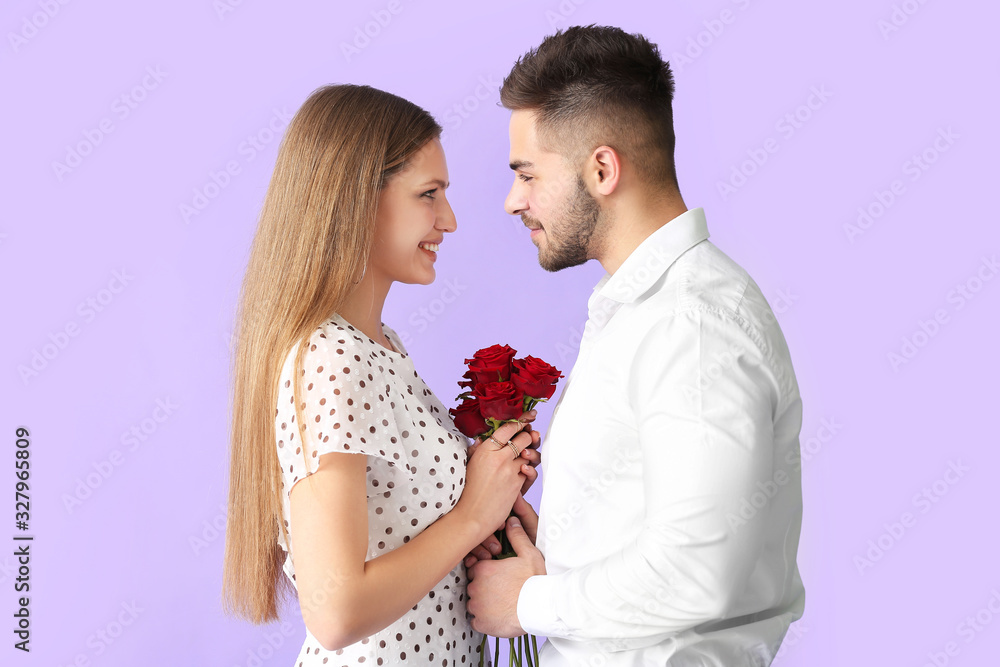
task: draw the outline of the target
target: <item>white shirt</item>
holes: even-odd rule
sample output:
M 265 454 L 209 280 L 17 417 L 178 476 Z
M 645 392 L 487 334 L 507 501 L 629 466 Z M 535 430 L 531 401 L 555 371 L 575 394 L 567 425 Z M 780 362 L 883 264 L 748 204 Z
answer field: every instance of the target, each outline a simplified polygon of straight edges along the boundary
M 802 515 L 799 440 L 802 406 L 788 348 L 772 311 L 752 277 L 711 242 L 701 207 L 682 213 L 647 237 L 613 274 L 606 274 L 594 288 L 578 358 L 566 381 L 540 449 L 544 476 L 537 545 L 545 556 L 547 574 L 530 577 L 519 592 L 516 615 L 525 631 L 549 638 L 539 655 L 544 667 L 571 665 L 767 666 L 771 663 L 790 624 L 802 616 L 805 591 L 795 563 Z

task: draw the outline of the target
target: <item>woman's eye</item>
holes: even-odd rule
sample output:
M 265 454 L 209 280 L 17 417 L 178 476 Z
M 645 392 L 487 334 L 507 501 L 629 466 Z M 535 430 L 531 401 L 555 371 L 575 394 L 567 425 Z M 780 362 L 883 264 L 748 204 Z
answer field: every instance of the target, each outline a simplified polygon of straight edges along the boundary
M 424 197 L 428 197 L 430 199 L 434 199 L 433 194 L 434 193 L 436 192 L 436 188 L 425 192 L 420 196 Z

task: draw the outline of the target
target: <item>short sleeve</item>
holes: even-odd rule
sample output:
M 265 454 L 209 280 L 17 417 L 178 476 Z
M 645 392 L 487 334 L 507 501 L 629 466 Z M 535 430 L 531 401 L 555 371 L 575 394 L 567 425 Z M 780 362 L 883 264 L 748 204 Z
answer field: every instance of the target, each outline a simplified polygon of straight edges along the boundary
M 287 447 L 288 466 L 305 470 L 303 474 L 292 476 L 287 488 L 289 492 L 294 482 L 316 471 L 319 457 L 329 452 L 358 453 L 374 458 L 369 463 L 369 479 L 377 488 L 370 490 L 376 493 L 412 478 L 411 467 L 402 444 L 393 410 L 393 389 L 382 362 L 350 333 L 333 327 L 321 327 L 310 337 L 300 370 L 302 395 L 298 397 L 301 408 L 305 434 L 304 455 L 301 446 L 280 445 L 279 453 Z M 292 395 L 292 368 L 297 350 L 296 345 L 289 353 L 283 370 L 280 389 L 291 417 L 277 424 L 278 435 L 287 434 L 293 443 L 298 440 L 299 431 L 295 426 L 294 405 Z

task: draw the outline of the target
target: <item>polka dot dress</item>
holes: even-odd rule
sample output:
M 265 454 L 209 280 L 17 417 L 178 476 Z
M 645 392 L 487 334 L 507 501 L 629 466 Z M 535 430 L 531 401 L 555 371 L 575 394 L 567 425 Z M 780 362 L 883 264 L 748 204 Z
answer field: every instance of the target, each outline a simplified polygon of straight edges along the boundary
M 288 352 L 281 375 L 276 416 L 276 443 L 283 479 L 283 520 L 292 537 L 289 494 L 294 484 L 317 469 L 319 455 L 329 452 L 363 453 L 367 460 L 367 504 L 369 528 L 367 559 L 375 558 L 408 542 L 455 506 L 464 488 L 468 439 L 456 428 L 448 412 L 415 371 L 413 363 L 395 332 L 383 323 L 383 331 L 396 351 L 386 349 L 336 314 L 312 333 L 304 360 L 301 401 L 307 436 L 304 454 L 296 426 L 292 388 L 292 367 L 297 347 Z M 322 666 L 395 665 L 404 662 L 433 665 L 478 665 L 482 635 L 472 630 L 466 610 L 467 574 L 461 562 L 401 618 L 383 630 L 343 649 L 326 651 L 308 630 L 294 667 Z M 281 532 L 277 540 L 286 553 L 284 572 L 295 583 L 292 556 Z

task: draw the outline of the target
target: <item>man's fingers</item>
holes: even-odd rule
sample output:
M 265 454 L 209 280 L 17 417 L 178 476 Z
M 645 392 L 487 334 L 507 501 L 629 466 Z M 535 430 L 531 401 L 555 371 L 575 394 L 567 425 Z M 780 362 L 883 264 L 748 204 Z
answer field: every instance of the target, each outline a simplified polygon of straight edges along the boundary
M 523 463 L 521 469 L 521 473 L 525 475 L 526 478 L 522 485 L 520 492 L 521 496 L 529 490 L 537 478 L 537 470 L 528 463 Z
M 515 500 L 513 507 L 514 513 L 521 519 L 522 523 L 532 524 L 537 523 L 538 515 L 530 504 L 524 499 L 523 495 L 519 495 Z
M 523 556 L 527 553 L 529 548 L 533 548 L 534 545 L 517 517 L 510 517 L 507 522 L 505 530 L 509 541 L 514 550 L 519 556 Z
M 540 462 L 540 454 L 537 450 L 530 447 L 526 447 L 525 449 L 521 451 L 520 456 L 526 460 L 533 465 Z
M 513 508 L 514 513 L 519 519 L 525 531 L 530 539 L 534 543 L 537 537 L 538 518 L 537 514 L 528 502 L 524 498 L 522 493 L 515 500 Z

